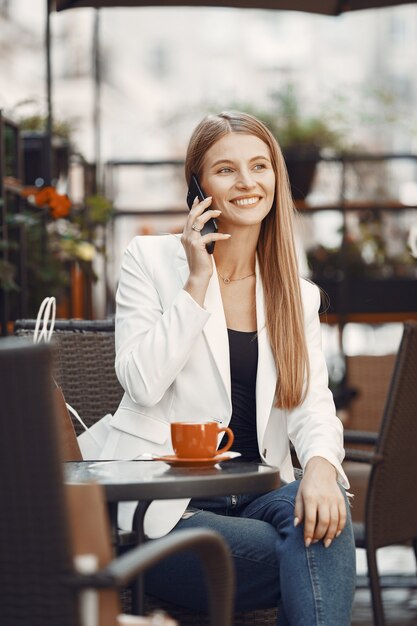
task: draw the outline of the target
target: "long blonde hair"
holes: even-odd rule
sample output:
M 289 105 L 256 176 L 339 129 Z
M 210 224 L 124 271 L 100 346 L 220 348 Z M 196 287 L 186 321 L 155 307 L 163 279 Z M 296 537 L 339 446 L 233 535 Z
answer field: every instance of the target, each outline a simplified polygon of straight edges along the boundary
M 308 355 L 304 330 L 304 321 L 298 267 L 293 236 L 293 219 L 295 212 L 285 162 L 280 148 L 275 138 L 264 124 L 251 115 L 240 112 L 229 111 L 214 115 L 209 115 L 200 122 L 192 134 L 188 147 L 185 164 L 185 174 L 188 185 L 193 173 L 200 177 L 206 151 L 217 141 L 228 133 L 241 133 L 253 135 L 262 140 L 269 148 L 276 181 L 275 197 L 272 208 L 263 221 L 257 246 L 258 261 L 263 284 L 266 324 L 267 331 L 277 370 L 277 380 L 275 398 L 275 405 L 281 408 L 290 409 L 299 405 L 304 399 L 309 380 L 309 368 Z

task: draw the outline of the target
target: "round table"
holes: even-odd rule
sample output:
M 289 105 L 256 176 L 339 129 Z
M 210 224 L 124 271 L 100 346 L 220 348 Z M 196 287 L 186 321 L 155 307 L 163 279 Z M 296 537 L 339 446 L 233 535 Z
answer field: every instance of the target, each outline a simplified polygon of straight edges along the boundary
M 96 482 L 102 486 L 108 503 L 114 537 L 117 537 L 117 502 L 138 500 L 138 506 L 134 517 L 133 528 L 136 534 L 136 544 L 140 545 L 145 539 L 143 524 L 146 511 L 152 500 L 220 496 L 233 494 L 256 493 L 265 493 L 280 486 L 279 470 L 275 467 L 261 464 L 244 462 L 236 459 L 207 466 L 172 467 L 163 462 L 154 460 L 112 461 L 74 461 L 64 463 L 64 474 L 66 483 Z M 144 602 L 144 590 L 142 577 L 140 577 L 133 595 L 134 610 L 138 614 L 142 614 Z
M 172 467 L 161 461 L 78 461 L 65 463 L 65 482 L 96 482 L 103 486 L 108 502 L 115 502 L 139 500 L 171 499 L 189 497 L 205 497 L 249 493 L 264 493 L 280 486 L 279 470 L 271 466 L 234 460 L 208 466 Z

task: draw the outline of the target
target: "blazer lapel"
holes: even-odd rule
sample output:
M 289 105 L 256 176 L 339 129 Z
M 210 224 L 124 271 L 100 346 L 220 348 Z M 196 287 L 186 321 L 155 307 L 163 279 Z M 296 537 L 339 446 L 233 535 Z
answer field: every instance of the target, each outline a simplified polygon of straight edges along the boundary
M 256 261 L 256 305 L 258 337 L 258 363 L 256 389 L 257 427 L 258 443 L 262 445 L 264 435 L 273 404 L 277 378 L 277 373 L 272 351 L 270 345 L 265 323 L 264 294 L 262 282 L 259 269 L 258 261 Z
M 203 334 L 205 338 L 219 372 L 227 394 L 231 409 L 231 394 L 230 365 L 229 346 L 227 329 L 220 289 L 214 258 L 212 258 L 213 264 L 213 273 L 208 286 L 204 303 L 205 309 L 211 313 L 211 314 L 203 330 Z M 189 267 L 183 249 L 179 253 L 179 270 L 182 285 L 184 285 L 189 275 Z
M 213 356 L 224 384 L 231 407 L 231 390 L 230 367 L 229 342 L 226 322 L 218 278 L 213 257 L 213 273 L 208 286 L 205 299 L 204 306 L 211 314 L 203 330 L 203 332 Z
M 261 445 L 273 404 L 277 377 L 276 368 L 265 325 L 264 294 L 258 261 L 256 259 L 256 304 L 258 339 L 258 363 L 256 389 L 257 426 L 258 441 Z M 213 257 L 213 273 L 207 291 L 204 306 L 211 314 L 203 330 L 204 335 L 221 377 L 230 403 L 231 403 L 230 363 L 228 334 L 215 263 Z M 189 275 L 189 269 L 184 250 L 181 245 L 178 268 L 181 278 L 181 284 L 184 285 Z

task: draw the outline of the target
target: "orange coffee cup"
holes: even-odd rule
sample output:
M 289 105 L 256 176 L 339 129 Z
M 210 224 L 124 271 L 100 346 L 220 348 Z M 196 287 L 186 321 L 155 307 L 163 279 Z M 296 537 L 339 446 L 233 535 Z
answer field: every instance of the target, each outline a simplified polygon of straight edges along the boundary
M 234 436 L 232 430 L 227 427 L 221 427 L 215 422 L 173 422 L 171 425 L 171 436 L 173 448 L 175 453 L 178 458 L 187 458 L 191 459 L 206 458 L 211 458 L 215 456 L 220 455 L 230 449 L 234 440 Z M 218 450 L 217 448 L 218 436 L 222 432 L 228 433 L 228 441 L 226 445 Z

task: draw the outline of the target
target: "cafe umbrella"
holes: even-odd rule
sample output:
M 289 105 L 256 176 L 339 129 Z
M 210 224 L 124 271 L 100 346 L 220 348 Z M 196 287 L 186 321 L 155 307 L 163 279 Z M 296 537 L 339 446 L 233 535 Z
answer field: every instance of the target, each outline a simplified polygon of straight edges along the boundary
M 142 0 L 55 0 L 49 4 L 58 11 L 74 8 L 87 7 L 93 7 L 97 8 L 106 7 L 141 6 L 199 6 L 226 7 L 279 10 L 291 10 L 330 15 L 338 15 L 345 12 L 406 4 L 413 4 L 414 0 L 286 0 L 221 0 L 217 1 L 203 0 L 160 0 L 148 1 Z

